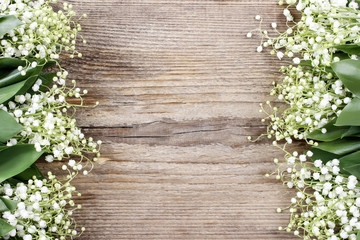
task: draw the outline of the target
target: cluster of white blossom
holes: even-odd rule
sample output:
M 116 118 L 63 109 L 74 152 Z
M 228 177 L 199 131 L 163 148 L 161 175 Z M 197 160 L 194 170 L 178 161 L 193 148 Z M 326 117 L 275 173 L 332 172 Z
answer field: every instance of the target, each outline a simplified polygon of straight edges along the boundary
M 40 180 L 35 177 L 25 183 L 19 183 L 15 186 L 12 181 L 0 183 L 0 197 L 18 202 L 15 210 L 0 213 L 0 219 L 7 221 L 14 229 L 0 239 L 47 240 L 59 240 L 72 239 L 79 236 L 84 230 L 78 228 L 72 216 L 74 209 L 81 208 L 81 204 L 76 206 L 72 198 L 74 193 L 81 196 L 70 183 L 81 171 L 85 176 L 93 167 L 93 162 L 97 161 L 100 154 L 101 141 L 94 141 L 92 137 L 86 138 L 72 117 L 78 107 L 83 107 L 83 96 L 87 94 L 87 90 L 80 91 L 74 79 L 71 86 L 66 81 L 68 73 L 58 64 L 60 70 L 52 79 L 53 84 L 48 87 L 50 73 L 40 76 L 32 87 L 27 93 L 15 96 L 12 100 L 1 104 L 0 108 L 9 113 L 19 123 L 23 126 L 23 130 L 7 142 L 6 146 L 12 146 L 18 144 L 34 144 L 36 151 L 46 153 L 45 160 L 49 162 L 56 160 L 68 160 L 61 168 L 69 175 L 64 179 L 58 181 L 50 171 L 47 179 Z M 69 52 L 70 58 L 83 56 L 75 48 L 78 37 L 83 38 L 78 34 L 82 27 L 76 22 L 81 18 L 73 19 L 77 15 L 72 9 L 72 4 L 63 3 L 63 9 L 56 11 L 49 5 L 58 1 L 56 0 L 0 0 L 0 17 L 12 15 L 18 18 L 23 24 L 10 31 L 0 38 L 0 57 L 12 57 L 25 60 L 27 66 L 19 66 L 18 71 L 24 76 L 30 67 L 34 68 L 38 65 L 53 60 L 57 62 L 62 51 Z
M 296 197 L 292 197 L 290 206 L 284 209 L 278 208 L 277 212 L 281 212 L 286 209 L 289 209 L 291 216 L 289 224 L 284 227 L 279 227 L 279 230 L 284 230 L 288 232 L 294 231 L 294 234 L 306 240 L 310 240 L 314 238 L 328 240 L 336 240 L 345 239 L 356 240 L 356 232 L 360 230 L 360 189 L 357 178 L 351 175 L 349 176 L 340 175 L 339 160 L 335 159 L 325 162 L 318 160 L 311 162 L 307 162 L 307 158 L 314 154 L 310 151 L 305 154 L 299 154 L 296 152 L 286 154 L 286 162 L 280 163 L 275 159 L 274 161 L 278 166 L 276 179 L 281 180 L 289 188 L 293 188 L 297 190 Z
M 330 63 L 339 61 L 340 57 L 335 50 L 336 45 L 360 43 L 360 13 L 358 4 L 352 0 L 285 0 L 288 5 L 283 13 L 288 21 L 287 28 L 284 33 L 279 33 L 277 23 L 272 23 L 271 27 L 279 34 L 276 38 L 270 37 L 267 31 L 261 31 L 264 41 L 257 48 L 257 52 L 262 52 L 265 47 L 272 47 L 271 53 L 281 60 L 285 57 L 289 57 L 296 66 L 281 67 L 284 77 L 281 83 L 275 83 L 271 94 L 287 104 L 285 108 L 274 107 L 267 101 L 270 112 L 262 104 L 260 112 L 265 112 L 267 116 L 262 121 L 270 120 L 266 135 L 270 138 L 275 137 L 274 145 L 279 147 L 277 141 L 284 139 L 288 142 L 281 148 L 285 153 L 286 162 L 279 163 L 278 158 L 273 161 L 279 166 L 275 172 L 276 179 L 280 180 L 288 187 L 297 190 L 296 196 L 292 198 L 290 206 L 284 209 L 278 208 L 277 213 L 287 209 L 291 212 L 290 222 L 287 226 L 279 228 L 307 240 L 315 239 L 334 240 L 348 239 L 355 240 L 360 229 L 360 189 L 357 178 L 340 173 L 339 160 L 335 159 L 328 161 L 317 160 L 312 162 L 306 160 L 314 155 L 310 150 L 305 154 L 287 152 L 285 148 L 287 143 L 292 143 L 292 139 L 307 139 L 307 134 L 316 129 L 322 128 L 322 132 L 326 134 L 326 129 L 321 127 L 339 115 L 346 104 L 350 102 L 353 96 L 344 86 L 340 80 L 329 71 Z M 294 23 L 294 18 L 290 11 L 294 6 L 301 14 L 301 21 Z M 262 21 L 261 16 L 255 16 L 256 20 Z M 310 139 L 309 144 L 318 145 Z M 356 60 L 358 56 L 347 56 Z M 279 5 L 284 4 L 284 0 L 280 0 Z M 251 31 L 246 37 L 252 37 Z
M 261 31 L 266 40 L 257 49 L 258 53 L 262 51 L 264 47 L 273 47 L 271 54 L 275 54 L 280 60 L 285 56 L 292 58 L 295 64 L 299 64 L 301 60 L 310 61 L 313 67 L 322 68 L 331 64 L 336 59 L 334 46 L 345 44 L 360 43 L 360 25 L 359 21 L 360 17 L 357 3 L 353 0 L 349 1 L 345 0 L 286 0 L 288 7 L 284 9 L 283 13 L 288 21 L 293 21 L 293 17 L 289 9 L 290 6 L 294 6 L 302 14 L 300 21 L 295 24 L 288 26 L 287 30 L 282 33 L 278 32 L 276 22 L 271 25 L 280 35 L 273 38 L 269 36 L 267 31 Z M 283 0 L 280 0 L 280 5 L 284 4 Z M 246 36 L 252 37 L 251 33 Z M 353 58 L 358 58 L 354 54 Z
M 275 83 L 270 95 L 275 95 L 278 99 L 288 104 L 284 109 L 275 108 L 267 102 L 272 111 L 267 110 L 261 105 L 261 111 L 268 115 L 262 122 L 269 121 L 267 137 L 276 137 L 276 140 L 286 139 L 288 143 L 292 143 L 292 136 L 296 139 L 306 139 L 306 135 L 314 130 L 322 127 L 330 120 L 339 115 L 344 107 L 352 100 L 353 96 L 343 85 L 341 81 L 329 71 L 330 63 L 340 61 L 334 46 L 343 44 L 360 43 L 360 11 L 356 2 L 344 0 L 285 0 L 289 6 L 283 11 L 288 21 L 294 21 L 288 7 L 293 6 L 302 13 L 300 21 L 293 24 L 288 24 L 287 30 L 282 33 L 278 32 L 276 23 L 271 24 L 272 28 L 276 30 L 279 35 L 273 38 L 269 36 L 267 31 L 260 30 L 263 36 L 267 40 L 260 45 L 257 50 L 259 52 L 263 51 L 263 47 L 272 47 L 271 54 L 276 54 L 280 60 L 285 56 L 289 57 L 297 67 L 291 65 L 281 69 L 284 74 L 283 80 L 279 83 Z M 262 21 L 261 16 L 256 16 L 256 19 Z M 283 0 L 279 0 L 280 5 L 284 4 Z M 357 59 L 353 54 L 350 58 Z M 247 36 L 252 37 L 251 31 Z M 305 62 L 304 66 L 298 65 Z
M 83 55 L 77 51 L 75 46 L 81 27 L 77 22 L 72 19 L 76 14 L 72 9 L 72 4 L 63 3 L 64 11 L 62 10 L 55 12 L 49 4 L 57 2 L 57 0 L 39 0 L 35 1 L 29 0 L 15 0 L 17 1 L 2 0 L 0 3 L 0 15 L 15 15 L 23 24 L 1 37 L 0 48 L 1 55 L 5 57 L 15 57 L 24 58 L 34 57 L 38 59 L 48 59 L 57 60 L 62 50 L 71 52 L 71 59 L 76 54 L 80 57 Z
M 83 227 L 80 232 L 72 216 L 74 210 L 82 206 L 75 204 L 71 197 L 76 193 L 75 187 L 71 186 L 69 181 L 73 178 L 69 175 L 67 181 L 58 181 L 50 171 L 48 174 L 48 180 L 39 180 L 34 177 L 34 180 L 29 180 L 27 184 L 19 183 L 14 187 L 9 184 L 0 184 L 0 196 L 18 202 L 16 209 L 12 212 L 8 211 L 2 213 L 2 218 L 15 228 L 2 238 L 7 239 L 14 237 L 18 237 L 24 240 L 53 240 L 57 239 L 59 240 L 72 239 L 80 235 L 85 230 Z M 82 194 L 77 193 L 78 197 Z
M 20 143 L 34 144 L 35 148 L 39 152 L 43 150 L 47 153 L 46 159 L 49 163 L 55 160 L 69 159 L 73 156 L 79 157 L 81 161 L 71 166 L 74 170 L 79 171 L 90 164 L 92 169 L 92 162 L 87 160 L 84 167 L 80 162 L 84 159 L 91 160 L 85 154 L 96 155 L 92 160 L 95 162 L 100 155 L 99 151 L 100 149 L 101 141 L 95 142 L 90 136 L 87 140 L 81 130 L 76 125 L 76 120 L 69 116 L 69 112 L 73 112 L 74 108 L 83 106 L 82 96 L 87 94 L 87 90 L 82 91 L 76 87 L 76 83 L 74 79 L 72 88 L 65 86 L 65 80 L 67 76 L 67 71 L 62 72 L 58 72 L 57 77 L 54 77 L 55 84 L 45 92 L 38 91 L 43 81 L 39 79 L 32 88 L 33 94 L 27 93 L 23 95 L 15 96 L 14 101 L 9 101 L 6 106 L 0 104 L 0 108 L 6 111 L 15 118 L 15 120 L 24 126 L 24 130 L 6 143 L 10 146 Z M 70 97 L 81 102 L 77 104 L 69 103 Z M 88 170 L 84 170 L 84 174 L 87 174 Z
M 265 122 L 268 118 L 270 121 L 267 134 L 270 137 L 274 136 L 277 141 L 284 139 L 291 143 L 291 137 L 298 139 L 306 139 L 306 135 L 316 129 L 320 128 L 326 124 L 341 113 L 341 109 L 352 100 L 352 94 L 345 88 L 340 80 L 334 78 L 331 73 L 322 72 L 319 70 L 315 71 L 299 66 L 290 66 L 281 68 L 285 76 L 283 80 L 280 84 L 273 83 L 274 87 L 269 95 L 275 95 L 278 99 L 283 101 L 288 104 L 284 110 L 273 107 L 267 102 L 272 111 L 268 113 L 264 107 L 261 111 L 267 113 L 268 116 L 261 121 Z

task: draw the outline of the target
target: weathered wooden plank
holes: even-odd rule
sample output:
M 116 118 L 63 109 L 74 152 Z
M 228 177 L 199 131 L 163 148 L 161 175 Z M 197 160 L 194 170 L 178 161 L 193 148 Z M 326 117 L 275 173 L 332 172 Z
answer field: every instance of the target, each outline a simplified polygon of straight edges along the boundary
M 293 239 L 292 235 L 277 231 L 277 226 L 287 224 L 288 214 L 275 215 L 276 207 L 286 206 L 293 193 L 274 180 L 265 178 L 264 174 L 274 169 L 272 158 L 281 156 L 281 152 L 273 148 L 270 140 L 263 140 L 256 144 L 249 143 L 246 139 L 247 135 L 257 136 L 266 129 L 260 120 L 263 116 L 258 111 L 258 104 L 267 100 L 272 81 L 277 80 L 281 77 L 277 69 L 281 64 L 268 54 L 257 54 L 255 50 L 260 39 L 245 39 L 246 32 L 259 26 L 253 17 L 258 14 L 264 15 L 264 27 L 275 21 L 284 29 L 282 8 L 277 6 L 275 0 L 238 1 L 184 0 L 71 0 L 75 10 L 81 13 L 87 13 L 89 17 L 82 22 L 84 36 L 89 44 L 80 48 L 85 58 L 62 61 L 70 73 L 70 78 L 78 79 L 79 86 L 90 91 L 85 100 L 90 105 L 100 100 L 101 105 L 93 110 L 88 108 L 77 111 L 78 124 L 83 127 L 87 135 L 104 140 L 103 158 L 90 175 L 79 177 L 74 183 L 84 196 L 78 200 L 85 207 L 76 214 L 79 223 L 88 227 L 81 239 L 256 239 Z M 42 163 L 41 168 L 49 171 L 49 164 Z M 60 167 L 61 163 L 54 163 L 51 168 Z

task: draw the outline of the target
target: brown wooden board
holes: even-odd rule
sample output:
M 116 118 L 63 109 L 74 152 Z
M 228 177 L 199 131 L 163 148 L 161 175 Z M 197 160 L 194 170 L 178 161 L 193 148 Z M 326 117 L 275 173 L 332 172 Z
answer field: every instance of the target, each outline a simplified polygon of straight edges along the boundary
M 270 23 L 276 21 L 282 30 L 285 26 L 282 7 L 278 6 L 276 0 L 217 0 L 71 0 L 78 14 L 87 13 L 89 18 L 82 20 L 83 35 L 89 44 L 80 47 L 84 57 L 80 59 L 63 59 L 62 64 L 69 72 L 69 79 L 77 79 L 79 87 L 90 90 L 84 102 L 91 104 L 100 101 L 99 107 L 77 110 L 76 118 L 86 135 L 103 140 L 103 158 L 91 174 L 77 178 L 73 183 L 83 195 L 77 202 L 83 204 L 83 208 L 75 214 L 79 224 L 88 228 L 80 240 L 140 239 L 294 239 L 293 234 L 277 231 L 278 226 L 286 224 L 289 218 L 288 213 L 276 214 L 274 209 L 287 206 L 293 193 L 272 178 L 268 179 L 263 176 L 274 169 L 273 158 L 282 156 L 281 152 L 271 146 L 271 141 L 266 139 L 254 144 L 246 140 L 248 135 L 257 136 L 265 131 L 265 124 L 260 122 L 262 114 L 258 112 L 258 104 L 268 100 L 272 82 L 282 78 L 278 70 L 281 63 L 267 53 L 257 54 L 256 49 L 260 40 L 259 35 L 251 39 L 244 37 L 248 31 L 258 27 L 259 22 L 253 18 L 259 13 L 264 19 L 264 29 L 270 29 Z M 42 163 L 40 168 L 46 171 L 61 168 L 59 163 L 50 164 Z

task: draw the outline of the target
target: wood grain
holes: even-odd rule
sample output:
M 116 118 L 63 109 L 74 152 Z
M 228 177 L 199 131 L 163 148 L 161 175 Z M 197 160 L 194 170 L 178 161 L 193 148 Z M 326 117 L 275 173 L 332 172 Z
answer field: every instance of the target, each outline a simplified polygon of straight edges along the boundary
M 265 127 L 260 121 L 262 116 L 258 111 L 258 104 L 267 100 L 272 81 L 280 79 L 278 71 L 280 63 L 266 53 L 259 54 L 255 52 L 260 38 L 246 39 L 245 34 L 260 24 L 253 17 L 258 14 L 264 16 L 264 28 L 270 28 L 270 23 L 275 21 L 284 29 L 282 8 L 276 5 L 276 0 L 126 0 L 72 0 L 75 10 L 80 13 L 87 13 L 89 17 L 82 21 L 83 33 L 89 44 L 80 48 L 85 58 L 62 61 L 71 78 L 77 79 L 80 87 L 88 89 L 89 94 L 85 101 L 89 104 L 99 101 L 101 105 L 94 109 L 80 109 L 76 117 L 87 135 L 104 141 L 103 159 L 107 160 L 96 166 L 92 174 L 78 178 L 74 183 L 84 196 L 78 200 L 85 207 L 76 214 L 79 223 L 88 228 L 81 239 L 242 239 L 294 239 L 291 234 L 277 231 L 278 226 L 286 224 L 289 214 L 275 214 L 275 209 L 287 205 L 293 193 L 274 180 L 265 178 L 264 174 L 274 169 L 272 157 L 281 157 L 281 153 L 270 145 L 270 141 L 264 140 L 254 144 L 245 140 L 248 135 L 256 136 L 264 132 Z M 49 165 L 43 164 L 42 169 L 50 169 Z

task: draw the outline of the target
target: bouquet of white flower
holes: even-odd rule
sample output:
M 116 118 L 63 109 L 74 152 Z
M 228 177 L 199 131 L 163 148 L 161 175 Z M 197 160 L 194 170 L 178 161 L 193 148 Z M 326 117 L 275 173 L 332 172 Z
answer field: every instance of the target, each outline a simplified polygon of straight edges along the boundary
M 289 208 L 291 215 L 288 226 L 278 228 L 290 232 L 304 239 L 325 239 L 329 240 L 344 239 L 360 239 L 360 185 L 358 184 L 360 177 L 360 62 L 360 9 L 357 1 L 337 0 L 286 0 L 287 6 L 283 12 L 287 20 L 287 30 L 282 33 L 277 30 L 277 24 L 273 22 L 272 27 L 279 36 L 270 38 L 268 31 L 258 30 L 264 40 L 256 51 L 261 52 L 267 47 L 271 47 L 270 54 L 275 55 L 281 60 L 287 57 L 292 58 L 291 65 L 281 67 L 284 76 L 283 81 L 276 83 L 270 93 L 286 103 L 284 110 L 267 101 L 266 106 L 261 105 L 261 111 L 267 115 L 261 122 L 269 121 L 266 136 L 274 139 L 273 145 L 285 151 L 285 162 L 274 159 L 278 167 L 273 174 L 288 187 L 297 189 L 297 193 L 287 208 L 278 208 L 277 213 Z M 288 153 L 287 146 L 295 140 L 305 140 L 311 149 L 302 154 L 297 152 Z M 302 15 L 297 23 L 291 13 L 295 8 Z M 256 20 L 262 21 L 261 17 L 257 15 Z M 252 38 L 252 31 L 246 35 Z M 284 2 L 280 0 L 279 4 L 283 6 Z
M 0 5 L 0 163 L 0 239 L 22 239 L 26 240 L 37 239 L 43 240 L 58 239 L 72 239 L 80 235 L 85 229 L 77 226 L 72 216 L 73 211 L 82 206 L 74 203 L 72 197 L 76 190 L 70 183 L 81 171 L 85 176 L 93 167 L 93 162 L 98 160 L 101 141 L 96 142 L 91 138 L 87 139 L 76 125 L 76 120 L 67 112 L 74 112 L 75 108 L 83 106 L 83 96 L 87 94 L 87 90 L 81 91 L 73 80 L 71 86 L 65 82 L 69 72 L 61 68 L 59 61 L 60 53 L 69 52 L 70 58 L 83 56 L 77 51 L 75 46 L 79 37 L 85 43 L 79 34 L 81 27 L 78 22 L 81 17 L 74 20 L 76 16 L 71 4 L 63 3 L 63 10 L 54 11 L 51 5 L 56 0 L 40 0 L 36 1 L 26 0 L 1 0 Z M 49 171 L 46 178 L 33 163 L 40 158 L 44 158 L 47 162 L 58 161 L 69 161 L 61 167 L 66 173 L 65 179 L 58 179 Z M 60 70 L 56 72 L 42 71 L 54 65 Z M 71 98 L 76 100 L 67 101 Z

